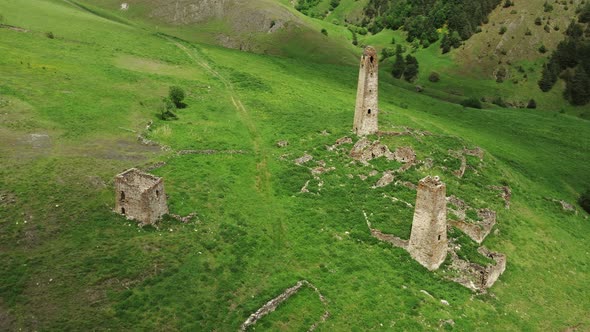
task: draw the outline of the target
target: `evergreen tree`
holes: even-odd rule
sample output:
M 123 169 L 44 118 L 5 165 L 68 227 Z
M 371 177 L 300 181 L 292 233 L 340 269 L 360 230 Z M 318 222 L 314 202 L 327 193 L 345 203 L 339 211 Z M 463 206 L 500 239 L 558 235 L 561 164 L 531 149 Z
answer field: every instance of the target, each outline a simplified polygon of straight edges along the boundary
M 576 105 L 584 105 L 590 102 L 590 78 L 582 66 L 579 66 L 576 70 L 574 75 L 569 79 L 568 79 L 566 84 L 565 97 L 569 100 L 571 104 Z
M 557 80 L 557 74 L 555 71 L 555 66 L 552 66 L 551 63 L 548 65 L 544 65 L 542 73 L 542 77 L 538 83 L 539 87 L 544 92 L 550 91 L 553 86 Z
M 451 45 L 452 47 L 448 34 L 444 34 L 443 38 L 441 42 L 441 46 L 442 52 L 443 54 L 448 53 L 451 49 Z
M 406 66 L 404 59 L 402 55 L 398 53 L 396 56 L 396 59 L 393 65 L 392 74 L 395 78 L 401 78 L 404 72 L 405 72 Z
M 417 64 L 407 64 L 403 76 L 406 81 L 411 82 L 418 74 L 418 68 Z

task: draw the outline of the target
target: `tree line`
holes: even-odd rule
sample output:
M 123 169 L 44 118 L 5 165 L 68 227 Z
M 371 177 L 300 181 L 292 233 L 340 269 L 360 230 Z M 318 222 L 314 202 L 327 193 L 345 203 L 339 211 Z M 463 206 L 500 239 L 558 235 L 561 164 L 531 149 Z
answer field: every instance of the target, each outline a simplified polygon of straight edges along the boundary
M 566 31 L 567 38 L 563 41 L 559 43 L 557 49 L 552 53 L 548 63 L 543 66 L 542 77 L 538 83 L 541 90 L 545 92 L 550 91 L 560 78 L 564 80 L 566 84 L 566 88 L 564 92 L 564 98 L 574 105 L 584 105 L 590 102 L 590 2 L 579 10 L 578 20 L 571 22 Z
M 466 40 L 478 31 L 479 26 L 483 23 L 487 23 L 489 13 L 500 4 L 503 0 L 403 0 L 399 1 L 383 0 L 370 0 L 364 10 L 366 18 L 362 22 L 372 33 L 376 33 L 385 28 L 396 30 L 401 28 L 408 32 L 407 42 L 412 42 L 417 39 L 425 47 L 438 40 L 439 36 L 437 29 L 447 26 L 448 31 L 443 38 L 442 52 L 447 52 L 453 47 L 459 47 L 461 40 Z

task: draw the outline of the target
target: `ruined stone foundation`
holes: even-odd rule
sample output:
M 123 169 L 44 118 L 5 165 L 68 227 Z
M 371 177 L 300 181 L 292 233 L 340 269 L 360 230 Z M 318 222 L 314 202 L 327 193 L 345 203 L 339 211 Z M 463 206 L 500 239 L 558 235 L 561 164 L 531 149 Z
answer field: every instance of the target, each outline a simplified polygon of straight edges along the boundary
M 442 264 L 446 257 L 447 253 L 447 233 L 446 210 L 446 185 L 442 183 L 438 177 L 432 177 L 428 176 L 420 181 L 417 190 L 417 195 L 412 227 L 408 249 L 408 251 L 412 257 L 429 270 L 435 270 Z
M 372 46 L 367 46 L 364 50 L 360 63 L 360 67 L 356 100 L 355 114 L 353 128 L 353 132 L 359 136 L 374 134 L 378 132 L 378 60 L 376 51 Z
M 163 215 L 168 213 L 168 209 L 166 200 L 166 196 L 162 179 L 140 171 L 138 169 L 132 168 L 120 174 L 115 177 L 115 211 L 129 219 L 133 219 L 139 221 L 143 224 L 155 224 Z

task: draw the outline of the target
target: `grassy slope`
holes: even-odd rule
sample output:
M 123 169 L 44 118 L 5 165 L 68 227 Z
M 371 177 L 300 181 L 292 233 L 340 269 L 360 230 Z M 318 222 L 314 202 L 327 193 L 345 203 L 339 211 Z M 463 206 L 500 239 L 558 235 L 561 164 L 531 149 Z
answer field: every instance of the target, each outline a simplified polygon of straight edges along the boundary
M 389 215 L 408 214 L 398 206 L 389 206 L 361 180 L 347 181 L 343 158 L 330 155 L 322 148 L 349 132 L 357 71 L 355 67 L 315 64 L 298 60 L 250 54 L 203 45 L 183 43 L 193 59 L 169 41 L 139 29 L 105 20 L 57 1 L 24 2 L 8 0 L 0 8 L 8 24 L 27 27 L 29 34 L 0 29 L 2 45 L 0 97 L 11 101 L 0 124 L 1 152 L 0 191 L 16 195 L 17 204 L 0 206 L 0 259 L 5 267 L 0 273 L 0 311 L 5 313 L 7 328 L 44 329 L 80 329 L 101 328 L 233 330 L 260 305 L 303 277 L 314 283 L 326 295 L 332 315 L 320 330 L 379 329 L 425 330 L 438 328 L 439 319 L 455 319 L 457 330 L 557 330 L 579 324 L 588 329 L 588 253 L 585 244 L 590 238 L 589 220 L 565 213 L 543 198 L 547 196 L 574 201 L 576 194 L 590 185 L 589 122 L 553 113 L 496 109 L 474 111 L 406 90 L 382 75 L 381 95 L 382 127 L 409 126 L 434 132 L 436 138 L 388 140 L 389 145 L 414 145 L 422 156 L 460 144 L 454 135 L 488 150 L 483 178 L 492 181 L 506 180 L 515 190 L 512 210 L 500 210 L 498 230 L 485 244 L 509 255 L 509 269 L 493 289 L 495 296 L 472 297 L 468 291 L 424 270 L 404 252 L 375 242 L 368 237 L 361 210 L 370 209 L 385 227 Z M 162 228 L 140 230 L 110 212 L 112 176 L 124 168 L 164 159 L 168 165 L 154 172 L 165 177 L 172 213 L 199 212 L 199 221 L 188 224 L 169 222 Z M 260 323 L 263 328 L 289 330 L 308 325 L 323 310 L 314 295 L 305 291 Z M 325 177 L 326 185 L 321 195 L 295 195 L 310 174 L 289 161 L 306 151 L 337 165 L 339 170 Z M 178 149 L 244 149 L 247 155 L 173 156 L 132 143 L 135 135 L 124 129 L 141 130 L 148 120 L 157 121 L 150 137 Z M 189 91 L 188 108 L 178 112 L 181 120 L 163 123 L 155 118 L 157 101 L 173 83 Z M 474 187 L 479 178 L 470 174 L 463 183 L 442 172 L 451 192 L 497 202 L 491 193 Z M 30 133 L 47 133 L 51 138 L 51 147 L 36 147 L 27 142 Z M 219 77 L 195 64 L 195 59 L 208 61 Z M 235 111 L 230 94 L 243 101 L 246 111 Z M 286 151 L 273 147 L 280 138 L 291 142 Z M 53 31 L 58 39 L 45 38 L 45 31 Z M 452 306 L 442 306 L 437 300 L 446 298 Z M 319 134 L 323 129 L 332 133 L 328 137 Z M 419 292 L 426 289 L 435 300 Z M 406 175 L 419 179 L 420 172 Z

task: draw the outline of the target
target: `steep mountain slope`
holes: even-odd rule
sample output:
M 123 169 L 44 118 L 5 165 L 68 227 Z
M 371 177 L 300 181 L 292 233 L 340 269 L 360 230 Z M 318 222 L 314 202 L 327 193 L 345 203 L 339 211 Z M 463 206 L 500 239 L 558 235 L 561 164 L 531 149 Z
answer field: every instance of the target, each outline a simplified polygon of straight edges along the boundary
M 322 35 L 318 26 L 290 7 L 273 0 L 225 0 L 221 1 L 191 0 L 165 1 L 161 0 L 139 1 L 127 1 L 126 10 L 121 10 L 121 0 L 100 0 L 94 1 L 80 0 L 84 5 L 91 8 L 96 6 L 117 16 L 135 20 L 159 31 L 193 41 L 206 42 L 231 48 L 258 53 L 304 58 L 314 61 L 329 63 L 352 63 L 356 52 L 352 46 L 339 40 L 335 40 Z
M 500 6 L 491 13 L 488 23 L 482 26 L 482 31 L 471 38 L 456 53 L 455 57 L 462 68 L 461 74 L 482 77 L 495 77 L 500 67 L 508 69 L 506 79 L 521 76 L 517 74 L 517 66 L 542 61 L 549 55 L 551 50 L 555 50 L 559 42 L 565 39 L 565 32 L 571 21 L 576 19 L 575 10 L 580 5 L 581 0 L 570 1 L 566 3 L 558 2 L 551 4 L 552 10 L 546 11 L 545 0 L 533 0 L 529 1 L 514 1 L 514 5 L 507 7 Z M 546 48 L 545 53 L 538 51 L 542 45 Z M 501 33 L 504 27 L 506 31 Z

